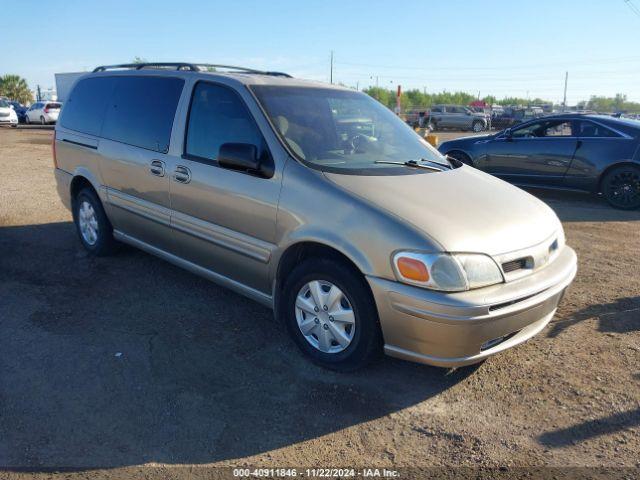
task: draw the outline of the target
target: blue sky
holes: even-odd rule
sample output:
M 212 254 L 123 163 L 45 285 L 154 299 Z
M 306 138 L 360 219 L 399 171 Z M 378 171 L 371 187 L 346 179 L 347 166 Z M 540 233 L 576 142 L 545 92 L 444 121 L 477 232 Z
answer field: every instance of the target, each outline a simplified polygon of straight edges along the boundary
M 568 103 L 572 104 L 593 94 L 608 95 L 625 92 L 631 100 L 640 101 L 640 18 L 621 0 L 502 0 L 424 0 L 420 1 L 300 0 L 234 1 L 154 0 L 25 0 L 3 2 L 2 16 L 11 21 L 3 25 L 3 43 L 0 49 L 0 74 L 16 73 L 25 77 L 32 88 L 38 83 L 44 88 L 54 86 L 54 73 L 87 70 L 101 64 L 129 62 L 137 55 L 152 61 L 194 61 L 231 64 L 285 71 L 299 77 L 328 81 L 330 51 L 334 51 L 334 80 L 359 88 L 375 84 L 376 75 L 381 86 L 424 89 L 428 91 L 463 90 L 483 95 L 537 97 L 561 102 L 565 70 L 569 71 Z M 640 0 L 631 0 L 640 8 Z

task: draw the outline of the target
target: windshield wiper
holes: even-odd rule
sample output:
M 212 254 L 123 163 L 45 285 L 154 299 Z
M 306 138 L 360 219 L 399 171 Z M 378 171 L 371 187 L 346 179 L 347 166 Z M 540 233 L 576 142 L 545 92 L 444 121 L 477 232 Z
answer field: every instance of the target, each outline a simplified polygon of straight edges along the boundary
M 403 162 L 387 161 L 382 160 L 378 160 L 373 163 L 380 164 L 384 164 L 401 165 L 409 167 L 418 168 L 428 169 L 434 171 L 444 171 L 440 168 L 434 167 L 426 165 L 419 163 L 415 160 L 411 160 Z M 433 163 L 438 163 L 437 161 Z
M 446 163 L 440 162 L 434 160 L 422 158 L 421 157 L 420 161 L 433 163 L 434 164 L 440 165 L 447 168 L 447 169 L 451 169 L 452 167 L 450 163 Z M 448 161 L 448 157 L 446 156 L 445 157 Z

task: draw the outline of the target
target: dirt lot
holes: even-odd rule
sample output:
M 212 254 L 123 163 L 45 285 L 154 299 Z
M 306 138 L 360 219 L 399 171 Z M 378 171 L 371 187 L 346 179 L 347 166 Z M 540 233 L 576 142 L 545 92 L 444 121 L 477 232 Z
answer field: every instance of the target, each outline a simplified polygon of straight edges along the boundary
M 580 195 L 533 192 L 553 207 L 563 221 L 568 241 L 579 254 L 579 273 L 551 325 L 537 337 L 474 368 L 447 371 L 386 358 L 356 374 L 335 374 L 310 365 L 299 353 L 267 309 L 149 255 L 127 248 L 111 258 L 91 259 L 82 250 L 70 219 L 55 191 L 50 150 L 50 130 L 0 129 L 0 356 L 0 477 L 14 478 L 64 468 L 67 476 L 97 474 L 103 478 L 119 478 L 161 472 L 162 476 L 193 478 L 205 466 L 321 467 L 554 466 L 640 467 L 640 212 L 616 212 L 598 199 Z

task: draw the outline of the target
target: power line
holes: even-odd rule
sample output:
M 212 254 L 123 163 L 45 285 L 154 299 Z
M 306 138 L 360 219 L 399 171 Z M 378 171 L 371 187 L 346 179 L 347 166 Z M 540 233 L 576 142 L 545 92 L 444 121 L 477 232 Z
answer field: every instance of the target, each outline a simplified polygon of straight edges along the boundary
M 620 63 L 640 60 L 640 56 L 633 56 L 631 57 L 605 58 L 597 60 L 592 58 L 581 60 L 575 60 L 567 62 L 553 62 L 541 64 L 530 64 L 490 66 L 484 66 L 480 67 L 476 66 L 466 67 L 467 66 L 445 67 L 429 66 L 429 67 L 393 65 L 372 64 L 345 62 L 333 62 L 342 65 L 372 68 L 406 70 L 423 70 L 428 71 L 449 70 L 453 71 L 476 70 L 496 70 L 541 68 L 555 66 L 563 67 L 567 65 L 599 65 L 603 64 Z
M 640 11 L 636 5 L 634 4 L 632 0 L 624 0 L 624 2 L 629 8 L 636 16 L 640 17 Z

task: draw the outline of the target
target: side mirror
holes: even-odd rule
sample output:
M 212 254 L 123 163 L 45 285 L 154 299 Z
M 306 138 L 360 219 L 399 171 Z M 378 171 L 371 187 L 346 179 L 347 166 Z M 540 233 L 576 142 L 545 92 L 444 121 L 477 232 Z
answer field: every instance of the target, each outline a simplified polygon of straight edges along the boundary
M 513 133 L 511 128 L 506 128 L 503 134 L 503 135 L 505 139 L 510 140 L 512 139 Z
M 262 176 L 269 177 L 273 175 L 273 168 L 265 158 L 268 154 L 258 157 L 258 149 L 254 144 L 238 143 L 225 143 L 220 146 L 218 158 L 218 163 L 221 167 L 245 172 Z
M 15 110 L 15 109 L 14 105 L 11 104 L 9 105 L 10 109 Z

